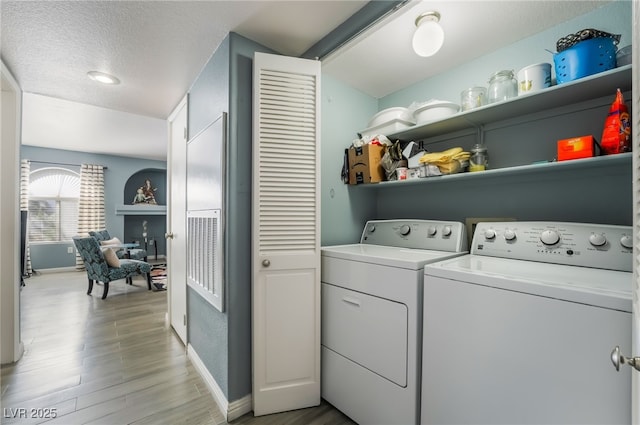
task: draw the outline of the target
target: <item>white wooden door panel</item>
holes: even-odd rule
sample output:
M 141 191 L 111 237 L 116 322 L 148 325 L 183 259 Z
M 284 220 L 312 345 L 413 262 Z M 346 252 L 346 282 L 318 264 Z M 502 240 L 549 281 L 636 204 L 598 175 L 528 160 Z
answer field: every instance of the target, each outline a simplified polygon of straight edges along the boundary
M 260 415 L 318 405 L 320 401 L 320 237 L 319 214 L 320 210 L 319 117 L 319 88 L 320 62 L 258 53 L 254 59 L 254 118 L 252 222 L 253 316 L 253 400 L 254 414 Z
M 169 118 L 169 126 L 170 136 L 168 154 L 169 183 L 167 227 L 167 268 L 170 323 L 184 344 L 187 345 L 187 324 L 186 315 L 187 311 L 186 290 L 186 244 L 187 240 L 186 227 L 186 170 L 187 140 L 187 97 L 185 97 L 176 108 Z

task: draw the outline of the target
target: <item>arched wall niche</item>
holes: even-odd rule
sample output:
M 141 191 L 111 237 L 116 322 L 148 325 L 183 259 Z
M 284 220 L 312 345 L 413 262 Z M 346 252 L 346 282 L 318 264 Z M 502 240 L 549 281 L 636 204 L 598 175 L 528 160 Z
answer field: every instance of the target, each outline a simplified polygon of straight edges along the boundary
M 123 204 L 133 204 L 138 189 L 144 185 L 147 179 L 151 181 L 152 187 L 156 189 L 154 192 L 156 203 L 159 205 L 166 205 L 166 170 L 162 169 L 156 169 L 149 168 L 145 169 L 142 169 L 131 175 L 125 184 L 123 195 Z
M 147 250 L 149 260 L 164 258 L 166 253 L 166 245 L 164 237 L 166 229 L 167 179 L 165 169 L 146 168 L 133 173 L 126 181 L 123 193 L 124 237 L 127 242 L 137 242 L 143 248 Z M 146 180 L 150 180 L 154 193 L 156 205 L 140 203 L 136 204 L 134 200 L 138 189 L 146 184 Z

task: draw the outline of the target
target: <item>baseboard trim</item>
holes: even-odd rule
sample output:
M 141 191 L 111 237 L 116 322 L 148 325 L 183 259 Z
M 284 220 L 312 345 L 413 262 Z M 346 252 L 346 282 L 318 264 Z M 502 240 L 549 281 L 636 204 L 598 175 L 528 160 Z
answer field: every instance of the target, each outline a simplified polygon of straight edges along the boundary
M 225 416 L 227 422 L 238 418 L 252 410 L 252 398 L 250 394 L 240 399 L 229 402 L 224 393 L 204 364 L 191 344 L 187 344 L 187 353 L 188 357 L 192 362 L 195 368 L 202 377 L 213 396 L 216 403 L 221 411 Z
M 84 272 L 84 270 L 79 270 L 74 267 L 76 266 L 69 266 L 67 267 L 49 268 L 37 269 L 33 270 L 36 274 L 40 273 L 44 274 L 55 273 L 69 272 L 74 271 L 79 271 Z
M 252 411 L 252 394 L 247 394 L 247 395 L 237 400 L 232 401 L 229 405 L 227 412 L 227 422 L 232 421 Z

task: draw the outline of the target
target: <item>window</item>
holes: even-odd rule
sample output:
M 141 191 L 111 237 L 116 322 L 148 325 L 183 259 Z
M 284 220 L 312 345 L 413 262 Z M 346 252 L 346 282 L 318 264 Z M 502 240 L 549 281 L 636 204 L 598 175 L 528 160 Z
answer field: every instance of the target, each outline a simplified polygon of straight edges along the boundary
M 80 178 L 78 173 L 62 168 L 42 168 L 31 172 L 29 187 L 29 211 L 28 230 L 30 242 L 52 242 L 69 241 L 77 232 L 78 202 L 80 190 Z

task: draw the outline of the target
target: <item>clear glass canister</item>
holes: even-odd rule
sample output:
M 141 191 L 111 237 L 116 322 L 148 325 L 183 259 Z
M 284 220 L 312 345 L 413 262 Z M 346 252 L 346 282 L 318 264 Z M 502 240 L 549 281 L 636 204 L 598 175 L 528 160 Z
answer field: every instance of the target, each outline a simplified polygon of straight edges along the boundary
M 518 93 L 517 88 L 517 81 L 514 75 L 514 70 L 503 70 L 495 73 L 489 78 L 488 99 L 488 103 L 492 103 L 501 101 L 516 97 Z
M 479 171 L 483 171 L 487 168 L 488 164 L 488 152 L 485 146 L 480 144 L 476 144 L 470 151 L 469 166 L 469 171 L 472 172 Z
M 461 92 L 461 110 L 464 111 L 468 110 L 482 106 L 486 104 L 487 89 L 484 87 L 473 87 L 466 89 Z

